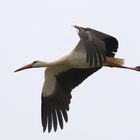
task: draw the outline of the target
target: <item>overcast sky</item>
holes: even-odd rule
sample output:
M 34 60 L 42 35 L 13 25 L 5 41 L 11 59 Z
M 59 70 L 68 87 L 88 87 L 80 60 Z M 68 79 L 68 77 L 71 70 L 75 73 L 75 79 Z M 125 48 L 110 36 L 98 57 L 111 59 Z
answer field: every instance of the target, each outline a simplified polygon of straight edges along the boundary
M 65 124 L 63 130 L 58 129 L 56 133 L 53 132 L 49 134 L 47 132 L 43 134 L 42 130 L 40 112 L 42 87 L 44 80 L 44 69 L 34 69 L 16 73 L 12 72 L 19 67 L 29 63 L 35 60 L 39 60 L 48 61 L 53 60 L 70 50 L 78 43 L 79 38 L 75 30 L 71 25 L 73 23 L 93 28 L 112 35 L 116 37 L 119 41 L 119 50 L 115 57 L 125 58 L 126 65 L 133 66 L 140 65 L 140 34 L 140 4 L 138 0 L 103 0 L 68 0 L 70 1 L 62 0 L 0 0 L 0 48 L 1 70 L 0 77 L 1 88 L 0 99 L 0 140 L 46 140 L 50 139 L 73 140 L 78 139 L 83 140 L 87 139 L 102 140 L 140 140 L 140 73 L 127 70 L 123 70 L 111 68 L 104 68 L 99 71 L 90 77 L 72 92 L 73 97 L 70 105 L 69 118 L 69 122 Z

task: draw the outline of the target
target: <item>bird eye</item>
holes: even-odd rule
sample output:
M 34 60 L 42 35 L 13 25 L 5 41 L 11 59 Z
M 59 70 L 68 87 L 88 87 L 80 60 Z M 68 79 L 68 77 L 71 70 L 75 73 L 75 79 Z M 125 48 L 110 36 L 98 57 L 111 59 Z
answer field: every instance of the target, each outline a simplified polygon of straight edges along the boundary
M 33 64 L 37 63 L 37 61 L 34 61 Z

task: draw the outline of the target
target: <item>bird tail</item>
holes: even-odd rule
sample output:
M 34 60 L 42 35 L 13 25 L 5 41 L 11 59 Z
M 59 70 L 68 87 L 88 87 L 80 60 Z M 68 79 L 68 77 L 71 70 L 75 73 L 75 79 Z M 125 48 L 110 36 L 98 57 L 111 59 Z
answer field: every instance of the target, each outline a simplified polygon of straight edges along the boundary
M 120 65 L 124 65 L 124 59 L 120 58 L 114 58 L 115 61 L 113 62 Z
M 124 65 L 124 59 L 120 58 L 107 57 L 107 65 L 111 63 L 117 64 L 118 65 Z
M 113 67 L 126 69 L 138 71 L 140 71 L 140 66 L 133 67 L 123 66 L 124 62 L 124 59 L 119 58 L 115 58 L 111 57 L 113 58 L 109 57 L 108 56 L 106 63 L 105 62 L 104 66 Z

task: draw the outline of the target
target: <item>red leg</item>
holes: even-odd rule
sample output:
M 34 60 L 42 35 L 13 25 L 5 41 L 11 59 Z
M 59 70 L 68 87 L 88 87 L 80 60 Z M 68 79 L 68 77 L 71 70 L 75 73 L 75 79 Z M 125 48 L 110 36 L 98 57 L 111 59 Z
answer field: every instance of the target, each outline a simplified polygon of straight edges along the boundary
M 113 67 L 120 68 L 133 70 L 138 71 L 140 71 L 140 66 L 134 67 L 130 67 L 124 66 L 111 62 L 109 62 L 108 65 L 109 67 Z

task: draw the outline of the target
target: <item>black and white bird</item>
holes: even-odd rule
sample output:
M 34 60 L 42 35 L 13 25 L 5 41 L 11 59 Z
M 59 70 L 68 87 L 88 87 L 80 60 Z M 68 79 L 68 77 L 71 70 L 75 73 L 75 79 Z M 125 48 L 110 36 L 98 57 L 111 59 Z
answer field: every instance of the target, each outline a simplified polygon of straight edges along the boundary
M 100 69 L 104 66 L 109 67 L 114 67 L 128 69 L 138 71 L 140 71 L 140 66 L 134 67 L 129 67 L 123 66 L 124 60 L 120 58 L 114 58 L 116 51 L 117 53 L 118 46 L 118 42 L 116 38 L 107 34 L 101 32 L 93 29 L 89 28 L 80 27 L 75 25 L 74 27 L 78 30 L 78 34 L 80 38 L 80 40 L 76 47 L 70 51 L 70 52 L 56 60 L 52 62 L 34 61 L 34 62 L 16 70 L 15 72 L 30 68 L 35 68 L 46 67 L 45 74 L 45 81 L 43 87 L 42 93 L 41 114 L 42 124 L 44 133 L 47 127 L 49 133 L 54 127 L 54 131 L 56 131 L 59 123 L 60 128 L 63 129 L 63 123 L 68 121 L 68 117 L 67 112 L 69 110 L 69 106 L 71 98 L 71 91 L 80 84 L 88 77 Z

